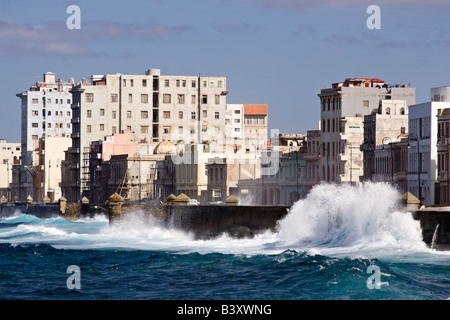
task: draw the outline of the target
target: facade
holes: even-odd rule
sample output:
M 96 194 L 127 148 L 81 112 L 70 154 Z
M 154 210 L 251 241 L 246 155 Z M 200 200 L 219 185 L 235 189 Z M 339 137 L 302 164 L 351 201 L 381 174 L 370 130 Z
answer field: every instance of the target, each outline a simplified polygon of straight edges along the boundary
M 8 200 L 14 200 L 14 197 L 12 195 L 11 185 L 13 182 L 13 166 L 20 165 L 21 151 L 21 143 L 8 143 L 5 139 L 0 139 L 0 198 L 4 197 Z
M 373 180 L 373 176 L 375 173 L 375 158 L 374 154 L 377 146 L 383 146 L 386 144 L 395 142 L 399 136 L 407 134 L 408 128 L 408 107 L 405 100 L 382 100 L 377 111 L 364 117 L 364 141 L 360 148 L 363 153 L 364 163 L 364 169 L 362 179 L 360 180 L 367 181 Z
M 247 151 L 252 153 L 257 152 L 263 150 L 267 148 L 268 134 L 268 105 L 250 104 L 244 104 L 244 129 L 245 147 Z
M 38 82 L 27 91 L 17 94 L 21 101 L 21 116 L 22 120 L 21 131 L 22 166 L 20 175 L 20 190 L 16 192 L 19 196 L 20 200 L 25 200 L 29 195 L 33 196 L 33 181 L 35 177 L 35 167 L 39 157 L 36 151 L 39 149 L 39 139 L 49 137 L 70 137 L 72 130 L 72 125 L 70 121 L 72 117 L 72 111 L 71 109 L 72 97 L 70 90 L 75 82 L 71 78 L 68 82 L 64 82 L 60 79 L 56 80 L 54 73 L 49 72 L 43 75 L 43 82 Z
M 437 160 L 438 173 L 437 177 L 439 188 L 439 199 L 441 204 L 450 204 L 450 173 L 449 166 L 450 162 L 449 158 L 450 154 L 450 109 L 439 109 L 437 121 L 438 121 L 438 135 L 437 140 L 438 162 Z
M 450 101 L 442 101 L 444 95 L 439 95 L 439 101 L 432 101 L 414 105 L 409 107 L 409 136 L 410 144 L 408 156 L 408 190 L 414 195 L 426 206 L 437 204 L 441 202 L 440 196 L 438 176 L 438 116 L 446 109 L 450 108 Z M 444 87 L 432 89 L 432 100 L 438 96 L 437 92 L 445 92 Z M 441 150 L 442 152 L 442 145 L 440 145 Z
M 225 125 L 226 135 L 226 141 L 229 142 L 236 141 L 239 145 L 244 139 L 244 104 L 226 104 L 226 121 Z
M 320 130 L 311 130 L 307 132 L 307 146 L 305 152 L 303 153 L 303 157 L 306 162 L 306 175 L 304 178 L 304 184 L 307 192 L 309 192 L 314 186 L 320 182 L 320 176 L 319 172 L 320 164 L 320 147 L 321 143 L 320 136 Z
M 73 112 L 72 179 L 73 200 L 77 201 L 87 186 L 88 177 L 87 162 L 90 142 L 103 139 L 103 137 L 128 130 L 132 132 L 132 141 L 156 144 L 163 141 L 184 144 L 222 140 L 225 129 L 226 96 L 228 92 L 226 88 L 226 77 L 170 76 L 161 75 L 159 69 L 148 69 L 144 75 L 124 75 L 120 74 L 99 76 L 92 76 L 90 83 L 86 80 L 74 87 L 72 91 L 73 99 L 72 108 Z
M 363 155 L 360 147 L 364 139 L 364 116 L 369 115 L 378 109 L 382 100 L 404 100 L 407 106 L 415 104 L 415 89 L 404 85 L 390 85 L 377 78 L 352 78 L 338 83 L 334 83 L 331 88 L 323 89 L 319 95 L 321 106 L 321 147 L 320 176 L 322 181 L 342 183 L 358 183 L 363 173 Z

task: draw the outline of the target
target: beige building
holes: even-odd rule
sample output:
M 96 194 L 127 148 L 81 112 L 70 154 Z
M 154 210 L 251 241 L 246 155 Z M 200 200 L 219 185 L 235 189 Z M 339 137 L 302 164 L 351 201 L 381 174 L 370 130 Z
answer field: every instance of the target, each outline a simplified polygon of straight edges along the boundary
M 13 181 L 13 166 L 20 165 L 21 153 L 21 143 L 8 143 L 5 139 L 0 139 L 0 198 L 4 197 L 8 200 L 14 200 L 12 194 L 11 185 Z
M 245 147 L 248 152 L 258 152 L 267 148 L 268 144 L 268 105 L 252 104 L 244 104 L 244 131 Z
M 321 106 L 321 143 L 320 176 L 322 181 L 342 183 L 357 183 L 363 175 L 363 154 L 360 148 L 364 140 L 364 116 L 372 114 L 373 110 L 378 110 L 381 100 L 400 100 L 405 101 L 405 106 L 409 106 L 415 103 L 415 89 L 404 85 L 390 85 L 377 78 L 349 78 L 342 82 L 334 83 L 331 88 L 322 89 L 319 95 Z
M 73 102 L 72 107 L 73 112 L 72 179 L 73 200 L 77 202 L 87 187 L 88 175 L 88 158 L 90 142 L 102 139 L 106 136 L 130 130 L 132 134 L 132 140 L 136 142 L 148 142 L 156 144 L 163 141 L 168 141 L 180 144 L 200 143 L 224 140 L 226 103 L 226 77 L 170 76 L 160 75 L 160 69 L 149 69 L 142 75 L 125 75 L 121 74 L 97 76 L 92 76 L 91 81 L 85 80 L 72 89 Z

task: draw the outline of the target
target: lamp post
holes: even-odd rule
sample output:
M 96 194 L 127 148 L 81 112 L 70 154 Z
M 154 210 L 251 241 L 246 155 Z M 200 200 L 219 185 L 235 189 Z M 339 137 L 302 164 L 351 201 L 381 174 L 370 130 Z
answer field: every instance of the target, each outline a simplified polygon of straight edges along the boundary
M 420 145 L 420 141 L 416 133 L 410 133 L 409 136 L 409 140 L 416 141 L 417 143 L 418 162 L 418 186 L 419 200 L 419 204 L 420 206 L 422 202 L 421 191 L 421 168 Z

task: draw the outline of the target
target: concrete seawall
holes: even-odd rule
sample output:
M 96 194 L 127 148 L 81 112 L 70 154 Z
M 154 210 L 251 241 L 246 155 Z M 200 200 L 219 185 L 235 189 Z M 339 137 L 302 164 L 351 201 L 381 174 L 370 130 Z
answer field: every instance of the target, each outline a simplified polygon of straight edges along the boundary
M 444 207 L 440 208 L 426 208 L 418 210 L 412 212 L 413 218 L 421 222 L 420 223 L 422 231 L 422 237 L 424 242 L 430 247 L 437 250 L 450 250 L 450 207 Z

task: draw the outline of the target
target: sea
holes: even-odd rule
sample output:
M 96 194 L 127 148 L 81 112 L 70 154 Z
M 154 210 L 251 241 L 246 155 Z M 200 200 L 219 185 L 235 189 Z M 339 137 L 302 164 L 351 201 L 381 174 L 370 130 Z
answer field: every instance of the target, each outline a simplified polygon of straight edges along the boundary
M 101 215 L 76 221 L 69 221 L 59 217 L 43 219 L 17 212 L 12 216 L 0 219 L 0 300 L 195 300 L 254 301 L 299 300 L 450 300 L 450 251 L 435 251 L 422 241 L 420 225 L 398 203 L 399 193 L 389 185 L 382 183 L 365 183 L 358 186 L 318 185 L 303 199 L 294 204 L 284 219 L 279 222 L 276 229 L 259 234 L 252 238 L 238 239 L 225 235 L 209 240 L 196 240 L 192 234 L 169 228 L 153 219 L 148 212 L 135 212 L 110 225 L 107 218 Z

